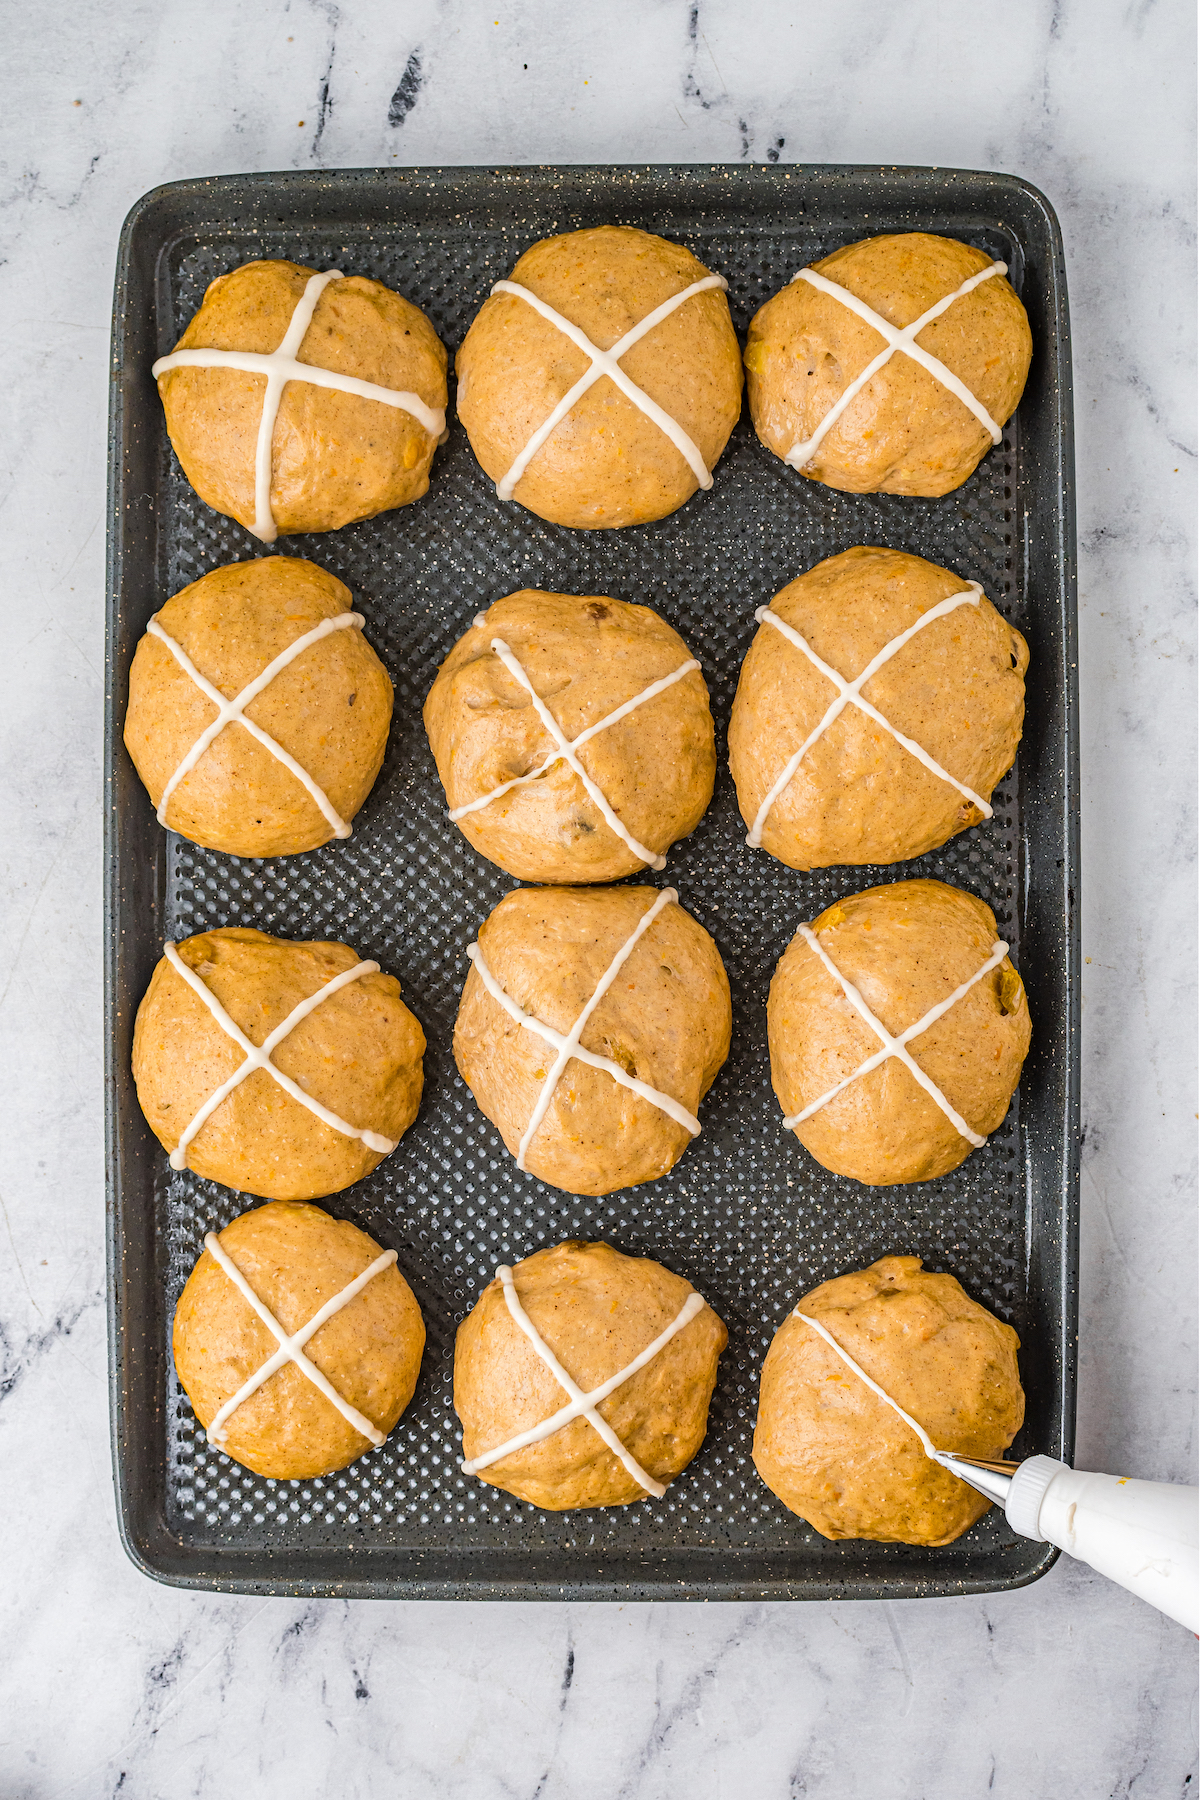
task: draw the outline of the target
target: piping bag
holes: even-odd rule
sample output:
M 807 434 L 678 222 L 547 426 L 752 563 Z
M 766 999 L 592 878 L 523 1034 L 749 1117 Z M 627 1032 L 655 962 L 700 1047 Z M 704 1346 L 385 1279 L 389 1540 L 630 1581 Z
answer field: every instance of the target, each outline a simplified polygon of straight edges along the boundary
M 936 1448 L 924 1428 L 855 1361 L 820 1320 L 796 1307 L 793 1314 L 811 1327 L 866 1386 L 911 1428 L 929 1458 L 1000 1506 L 1011 1528 L 1019 1535 L 1051 1543 L 1131 1591 L 1195 1633 L 1200 1634 L 1200 1557 L 1198 1553 L 1200 1494 L 1196 1488 L 1073 1470 L 1063 1463 L 1041 1454 L 1019 1462 L 977 1459 Z
M 1019 1535 L 1053 1544 L 1145 1600 L 1193 1632 L 1200 1633 L 1200 1564 L 1197 1559 L 1200 1494 L 1196 1488 L 1079 1471 L 1042 1454 L 1019 1463 L 979 1460 L 940 1450 L 933 1459 L 1002 1508 L 1009 1525 Z

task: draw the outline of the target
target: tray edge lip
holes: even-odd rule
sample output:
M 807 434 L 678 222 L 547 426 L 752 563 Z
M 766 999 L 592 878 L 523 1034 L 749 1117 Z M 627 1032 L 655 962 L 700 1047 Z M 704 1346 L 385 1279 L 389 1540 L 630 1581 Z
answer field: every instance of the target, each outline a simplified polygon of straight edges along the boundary
M 912 1576 L 888 1585 L 865 1580 L 827 1581 L 796 1589 L 785 1577 L 708 1581 L 648 1575 L 645 1581 L 580 1580 L 563 1582 L 533 1578 L 506 1580 L 441 1579 L 434 1577 L 372 1577 L 365 1573 L 334 1582 L 298 1573 L 276 1579 L 205 1570 L 202 1565 L 218 1561 L 219 1553 L 184 1548 L 179 1565 L 158 1556 L 121 1521 L 119 1525 L 122 1548 L 138 1571 L 161 1585 L 180 1590 L 270 1596 L 425 1602 L 512 1601 L 527 1603 L 552 1601 L 654 1604 L 664 1601 L 717 1604 L 850 1602 L 954 1598 L 1020 1590 L 1045 1578 L 1063 1553 L 1050 1543 L 1039 1543 L 1037 1562 L 1000 1583 L 986 1577 L 923 1581 Z M 160 1538 L 179 1544 L 164 1526 Z
M 651 163 L 512 163 L 361 165 L 331 169 L 255 170 L 173 178 L 144 191 L 130 206 L 119 229 L 117 263 L 118 281 L 128 262 L 129 246 L 159 207 L 182 201 L 196 201 L 243 183 L 264 191 L 274 184 L 297 190 L 315 184 L 352 191 L 355 182 L 432 178 L 447 188 L 463 177 L 485 175 L 493 179 L 525 178 L 531 175 L 569 174 L 572 178 L 632 174 L 662 177 L 712 176 L 774 184 L 797 177 L 846 179 L 859 177 L 936 179 L 944 183 L 980 182 L 1030 201 L 1046 222 L 1059 272 L 1065 277 L 1062 231 L 1055 209 L 1045 192 L 1025 177 L 1009 171 L 943 165 L 867 163 L 820 163 L 684 162 L 667 161 Z M 172 244 L 178 233 L 161 238 L 159 249 Z M 1065 278 L 1054 283 L 1065 301 Z
M 121 587 L 120 441 L 125 409 L 119 378 L 121 302 L 127 289 L 133 243 L 159 206 L 244 183 L 296 187 L 320 182 L 352 192 L 354 181 L 434 176 L 447 187 L 466 175 L 519 176 L 554 174 L 732 175 L 770 182 L 800 174 L 979 181 L 1023 197 L 1041 216 L 1048 239 L 1059 438 L 1058 561 L 1063 625 L 1064 865 L 1064 1028 L 1070 1044 L 1063 1121 L 1059 1262 L 1062 1305 L 1057 1350 L 1062 1374 L 1058 1423 L 1063 1458 L 1070 1461 L 1074 1446 L 1077 1380 L 1078 1268 L 1080 1148 L 1079 729 L 1076 490 L 1070 314 L 1061 225 L 1051 201 L 1035 184 L 1011 172 L 911 164 L 803 163 L 664 163 L 448 164 L 250 172 L 178 178 L 149 188 L 129 207 L 118 236 L 111 339 L 106 504 L 106 609 L 104 736 L 104 1028 L 106 1272 L 110 1441 L 119 1541 L 135 1568 L 163 1585 L 200 1591 L 351 1598 L 640 1601 L 714 1599 L 712 1585 L 737 1590 L 719 1595 L 720 1602 L 935 1598 L 1016 1590 L 1044 1578 L 1060 1554 L 1050 1546 L 1032 1569 L 1010 1578 L 923 1583 L 912 1578 L 880 1588 L 868 1582 L 815 1584 L 807 1593 L 767 1593 L 760 1590 L 788 1586 L 784 1580 L 749 1583 L 646 1582 L 662 1592 L 630 1594 L 632 1584 L 415 1581 L 402 1576 L 331 1584 L 317 1580 L 265 1581 L 233 1576 L 177 1573 L 153 1553 L 144 1525 L 140 1529 L 123 1452 L 126 1438 L 121 1349 L 123 1241 L 115 1045 L 119 849 L 113 791 L 119 753 L 115 659 Z M 188 1560 L 211 1561 L 211 1552 L 188 1551 Z M 158 241 L 156 258 L 178 234 L 169 233 Z M 171 1537 L 163 1517 L 160 1535 Z
M 123 397 L 118 379 L 118 323 L 128 282 L 132 230 L 148 196 L 143 196 L 121 224 L 115 269 L 109 356 L 108 461 L 106 485 L 104 766 L 103 875 L 103 1066 L 104 1104 L 107 1369 L 110 1423 L 109 1440 L 116 1504 L 116 1525 L 123 1550 L 141 1571 L 160 1581 L 164 1579 L 141 1555 L 136 1545 L 132 1498 L 127 1478 L 121 1332 L 123 1310 L 120 1285 L 124 1270 L 124 1241 L 118 1228 L 122 1211 L 122 1193 L 115 1029 L 119 999 L 117 959 L 119 847 L 114 789 L 118 754 L 116 744 L 117 706 L 115 656 L 118 637 L 121 557 L 119 521 L 120 459 L 118 451 L 124 414 Z

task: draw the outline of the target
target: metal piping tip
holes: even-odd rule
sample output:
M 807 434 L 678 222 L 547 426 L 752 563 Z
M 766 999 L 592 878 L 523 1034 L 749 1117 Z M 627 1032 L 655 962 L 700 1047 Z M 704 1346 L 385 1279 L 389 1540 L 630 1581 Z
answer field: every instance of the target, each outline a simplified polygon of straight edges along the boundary
M 1021 1464 L 1009 1461 L 976 1459 L 949 1452 L 938 1452 L 937 1459 L 940 1465 L 984 1495 L 1001 1509 L 1005 1508 L 1014 1475 Z

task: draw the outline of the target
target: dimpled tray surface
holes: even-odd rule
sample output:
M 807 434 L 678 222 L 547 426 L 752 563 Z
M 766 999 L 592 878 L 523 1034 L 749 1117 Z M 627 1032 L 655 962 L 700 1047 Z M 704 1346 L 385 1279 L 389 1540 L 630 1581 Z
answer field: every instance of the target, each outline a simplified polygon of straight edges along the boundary
M 407 1596 L 769 1598 L 950 1593 L 1021 1585 L 1049 1567 L 1049 1547 L 1014 1537 L 996 1510 L 956 1543 L 941 1549 L 824 1540 L 773 1498 L 750 1462 L 759 1370 L 774 1331 L 803 1290 L 891 1251 L 917 1253 L 1020 1331 L 1028 1420 L 1013 1454 L 1070 1455 L 1073 1414 L 1077 1043 L 1073 519 L 1066 298 L 1057 225 L 1043 197 L 1016 178 L 955 172 L 801 167 L 371 171 L 220 178 L 159 188 L 132 211 L 120 245 L 114 324 L 109 576 L 109 1229 L 114 1452 L 122 1534 L 146 1572 L 176 1583 L 255 1591 Z M 202 850 L 161 829 L 120 743 L 129 660 L 148 617 L 169 595 L 221 564 L 271 552 L 192 493 L 170 450 L 149 364 L 172 347 L 214 277 L 258 256 L 375 276 L 425 309 L 452 354 L 492 285 L 539 236 L 603 222 L 631 223 L 680 239 L 727 281 L 736 330 L 801 266 L 863 235 L 920 228 L 962 237 L 1008 263 L 1034 328 L 1034 367 L 1018 416 L 966 486 L 941 501 L 842 495 L 800 478 L 758 444 L 745 410 L 708 491 L 658 525 L 592 534 L 548 525 L 495 495 L 454 416 L 423 501 L 337 532 L 279 541 L 345 580 L 396 686 L 395 714 L 385 767 L 348 840 L 302 856 L 253 862 Z M 561 1194 L 521 1172 L 457 1075 L 450 1045 L 469 941 L 513 880 L 475 854 L 449 821 L 420 720 L 439 663 L 479 609 L 520 586 L 616 596 L 659 609 L 702 661 L 717 724 L 721 765 L 711 810 L 657 876 L 714 935 L 732 982 L 734 1027 L 731 1055 L 702 1109 L 703 1133 L 665 1179 L 597 1200 Z M 169 1321 L 205 1235 L 258 1201 L 171 1168 L 140 1115 L 128 1069 L 133 1018 L 163 941 L 222 925 L 251 925 L 286 938 L 343 940 L 396 975 L 429 1040 L 419 1119 L 371 1177 L 325 1203 L 396 1251 L 425 1316 L 429 1339 L 414 1401 L 387 1442 L 335 1477 L 294 1483 L 261 1480 L 209 1446 L 172 1371 Z M 755 608 L 816 561 L 861 542 L 912 550 L 975 580 L 1031 641 L 1026 736 L 988 822 L 907 866 L 798 873 L 746 846 L 723 744 Z M 769 1079 L 764 1007 L 772 971 L 797 926 L 845 892 L 920 874 L 964 886 L 990 904 L 1028 987 L 1035 1037 L 1018 1098 L 988 1145 L 943 1181 L 873 1190 L 825 1172 L 783 1129 Z M 497 1266 L 572 1236 L 654 1256 L 693 1281 L 730 1328 L 704 1446 L 664 1498 L 614 1510 L 546 1514 L 463 1475 L 451 1396 L 454 1331 Z

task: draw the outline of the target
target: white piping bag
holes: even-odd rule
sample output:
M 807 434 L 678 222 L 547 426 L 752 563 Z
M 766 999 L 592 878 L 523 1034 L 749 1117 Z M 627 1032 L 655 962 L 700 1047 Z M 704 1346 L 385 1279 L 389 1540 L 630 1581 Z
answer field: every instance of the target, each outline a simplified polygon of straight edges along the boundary
M 1001 1507 L 1011 1528 L 1021 1536 L 1049 1542 L 1139 1596 L 1194 1633 L 1200 1633 L 1200 1561 L 1197 1554 L 1200 1493 L 1196 1488 L 1073 1470 L 1055 1459 L 1039 1455 L 1021 1462 L 985 1461 L 937 1451 L 936 1461 Z

